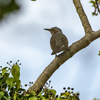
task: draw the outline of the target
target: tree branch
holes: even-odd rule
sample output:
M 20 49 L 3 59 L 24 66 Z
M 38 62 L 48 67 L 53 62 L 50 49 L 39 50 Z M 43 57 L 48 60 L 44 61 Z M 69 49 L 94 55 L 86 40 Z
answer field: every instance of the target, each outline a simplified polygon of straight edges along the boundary
M 70 50 L 67 50 L 62 53 L 51 62 L 44 70 L 33 85 L 33 86 L 28 89 L 29 92 L 32 90 L 36 92 L 38 94 L 41 90 L 41 89 L 44 85 L 46 82 L 51 76 L 60 66 L 61 65 L 70 58 L 76 53 L 86 47 L 94 40 L 100 37 L 100 30 L 99 30 L 96 32 L 92 31 L 91 27 L 89 23 L 85 13 L 80 2 L 80 0 L 73 0 L 74 3 L 78 14 L 82 22 L 82 24 L 86 33 L 86 35 L 82 38 L 76 42 L 72 44 L 72 45 L 67 48 Z
M 91 26 L 86 15 L 82 6 L 80 2 L 80 0 L 73 0 L 73 2 L 76 8 L 76 10 L 79 16 L 83 26 L 86 34 L 91 32 L 92 30 Z

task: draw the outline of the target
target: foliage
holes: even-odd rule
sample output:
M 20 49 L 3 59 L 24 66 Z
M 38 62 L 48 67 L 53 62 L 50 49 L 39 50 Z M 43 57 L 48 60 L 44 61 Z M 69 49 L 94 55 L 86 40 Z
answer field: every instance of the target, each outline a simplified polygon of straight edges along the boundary
M 92 15 L 96 15 L 97 16 L 100 12 L 100 7 L 99 9 L 100 4 L 100 0 L 90 0 L 90 3 L 92 3 L 92 5 L 94 8 L 94 12 L 92 12 Z
M 100 50 L 98 55 L 100 56 Z
M 8 63 L 11 67 L 12 68 L 6 67 L 2 68 L 0 71 L 1 71 L 0 76 L 0 100 L 10 100 L 8 99 L 12 100 L 13 98 L 17 98 L 17 93 L 21 90 L 23 89 L 20 88 L 21 82 L 19 78 L 20 76 L 20 68 L 18 64 L 17 63 L 19 62 L 17 62 L 11 66 L 7 61 L 7 65 Z M 11 61 L 10 62 L 11 64 Z
M 93 100 L 100 100 L 100 99 L 93 98 L 95 99 Z
M 18 0 L 0 0 L 0 22 L 4 17 L 4 16 L 9 14 L 15 11 L 16 11 L 20 10 L 20 6 L 15 2 Z M 30 0 L 33 1 L 37 1 L 35 0 Z
M 63 88 L 64 92 L 59 95 L 60 96 L 56 95 L 56 90 L 52 89 L 53 87 L 52 85 L 50 89 L 50 85 L 51 81 L 48 82 L 50 83 L 46 83 L 43 88 L 39 95 L 42 95 L 43 98 L 42 99 L 44 98 L 44 100 L 79 100 L 79 93 L 75 93 L 73 92 L 74 88 L 67 87 L 69 88 L 66 89 L 65 87 Z
M 35 0 L 30 0 L 33 1 L 37 1 Z
M 74 88 L 70 88 L 69 86 L 67 91 L 65 87 L 63 89 L 66 91 L 62 93 L 61 92 L 60 96 L 56 95 L 56 90 L 52 89 L 53 88 L 52 85 L 50 89 L 50 85 L 51 81 L 48 82 L 50 83 L 46 83 L 43 88 L 41 86 L 41 91 L 38 95 L 33 91 L 29 92 L 22 88 L 20 78 L 19 80 L 20 76 L 20 69 L 19 65 L 22 65 L 19 63 L 19 59 L 15 64 L 11 65 L 12 61 L 10 61 L 10 63 L 7 62 L 8 65 L 10 65 L 10 67 L 6 67 L 2 68 L 1 66 L 0 73 L 0 100 L 79 100 L 79 93 L 75 93 L 73 92 Z M 33 85 L 33 82 L 29 82 L 29 87 L 32 83 Z M 26 83 L 25 86 L 28 86 Z M 70 90 L 72 91 L 69 91 Z
M 0 0 L 0 21 L 4 18 L 5 14 L 8 14 L 16 10 L 19 10 L 20 8 L 20 6 L 14 1 L 16 0 Z

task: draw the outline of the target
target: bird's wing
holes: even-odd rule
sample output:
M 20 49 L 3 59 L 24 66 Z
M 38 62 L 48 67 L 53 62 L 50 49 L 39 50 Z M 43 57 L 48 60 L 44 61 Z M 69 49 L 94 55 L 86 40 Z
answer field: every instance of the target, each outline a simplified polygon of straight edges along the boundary
M 51 38 L 50 43 L 52 51 L 53 51 L 51 55 L 55 54 L 61 51 L 61 46 L 59 45 L 57 45 L 57 40 L 56 40 L 53 38 Z
M 52 37 L 50 40 L 50 45 L 52 50 L 54 50 L 54 49 L 56 46 L 56 42 Z
M 58 44 L 54 49 L 52 53 L 50 54 L 52 55 L 60 52 L 61 50 L 61 48 Z
M 62 47 L 63 49 L 67 49 L 68 47 L 68 41 L 65 35 L 64 34 L 62 38 L 61 36 Z

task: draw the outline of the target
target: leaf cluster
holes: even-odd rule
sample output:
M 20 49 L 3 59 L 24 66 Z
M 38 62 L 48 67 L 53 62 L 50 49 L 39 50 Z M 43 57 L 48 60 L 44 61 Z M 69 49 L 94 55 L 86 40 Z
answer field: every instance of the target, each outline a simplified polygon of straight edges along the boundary
M 18 97 L 17 96 L 18 91 L 19 92 L 21 88 L 20 87 L 21 82 L 19 78 L 20 76 L 20 68 L 18 64 L 17 63 L 17 62 L 10 67 L 12 68 L 6 67 L 2 68 L 1 66 L 0 73 L 0 100 L 9 100 L 9 99 L 13 100 L 13 97 L 14 98 Z M 8 62 L 6 63 L 10 65 Z M 11 61 L 10 62 L 11 64 Z M 17 99 L 14 99 L 15 100 Z
M 7 64 L 11 67 L 4 67 L 3 69 L 1 65 L 0 70 L 0 100 L 79 100 L 79 93 L 73 93 L 73 91 L 74 89 L 69 87 L 68 86 L 67 91 L 65 87 L 63 88 L 64 90 L 65 91 L 58 96 L 56 93 L 56 90 L 53 89 L 53 86 L 50 86 L 51 81 L 50 81 L 43 86 L 45 87 L 41 87 L 41 91 L 38 95 L 33 91 L 30 92 L 26 91 L 23 87 L 22 89 L 20 78 L 19 80 L 20 76 L 20 69 L 19 65 L 21 65 L 21 63 L 19 63 L 18 65 L 19 59 L 16 63 L 11 65 L 12 61 L 11 60 L 9 64 L 7 61 Z M 33 82 L 29 82 L 29 87 L 32 83 L 33 85 Z M 26 83 L 25 86 L 28 86 Z
M 100 12 L 100 7 L 99 9 L 100 4 L 100 0 L 90 0 L 90 3 L 92 3 L 92 7 L 94 7 L 94 12 L 92 12 L 92 15 L 96 15 L 97 16 Z
M 72 88 L 68 87 L 67 90 L 64 86 L 63 90 L 64 88 L 64 92 L 59 95 L 56 94 L 56 90 L 52 89 L 53 87 L 54 86 L 50 86 L 51 81 L 47 82 L 49 83 L 46 83 L 42 89 L 42 91 L 37 95 L 40 96 L 41 99 L 39 100 L 79 100 L 79 93 L 75 93 L 73 92 L 74 88 Z

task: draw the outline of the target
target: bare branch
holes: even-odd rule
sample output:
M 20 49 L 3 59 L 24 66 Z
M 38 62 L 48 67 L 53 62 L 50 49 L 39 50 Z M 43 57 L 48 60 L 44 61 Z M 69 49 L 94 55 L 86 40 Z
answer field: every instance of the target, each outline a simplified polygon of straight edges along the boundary
M 86 15 L 82 6 L 80 2 L 80 0 L 73 0 L 73 2 L 76 8 L 76 10 L 79 16 L 83 26 L 86 34 L 91 32 L 92 30 L 91 26 Z

